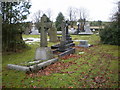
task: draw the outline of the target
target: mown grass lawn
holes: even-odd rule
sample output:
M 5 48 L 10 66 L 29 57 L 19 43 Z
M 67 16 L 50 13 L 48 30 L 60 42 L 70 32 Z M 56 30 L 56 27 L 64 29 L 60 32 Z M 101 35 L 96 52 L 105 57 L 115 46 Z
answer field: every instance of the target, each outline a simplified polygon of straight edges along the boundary
M 27 73 L 20 71 L 10 70 L 6 68 L 7 64 L 14 64 L 23 62 L 31 60 L 33 60 L 35 54 L 35 50 L 38 46 L 39 48 L 39 42 L 34 43 L 29 45 L 30 48 L 16 53 L 10 54 L 4 54 L 2 57 L 2 87 L 5 88 L 118 88 L 118 62 L 120 57 L 118 57 L 118 46 L 112 45 L 107 45 L 99 43 L 100 39 L 98 35 L 71 35 L 74 41 L 75 40 L 88 40 L 88 42 L 94 46 L 87 48 L 74 47 L 76 48 L 76 50 L 75 54 L 63 57 L 64 58 L 60 58 L 58 62 L 47 67 L 43 70 L 39 70 L 38 72 L 34 73 L 27 74 Z M 39 38 L 39 35 L 23 35 L 24 38 L 30 37 Z M 57 43 L 49 43 L 48 47 L 49 46 L 56 44 Z M 78 43 L 80 42 L 75 42 L 76 45 L 80 44 Z M 79 52 L 84 52 L 83 54 L 79 54 Z

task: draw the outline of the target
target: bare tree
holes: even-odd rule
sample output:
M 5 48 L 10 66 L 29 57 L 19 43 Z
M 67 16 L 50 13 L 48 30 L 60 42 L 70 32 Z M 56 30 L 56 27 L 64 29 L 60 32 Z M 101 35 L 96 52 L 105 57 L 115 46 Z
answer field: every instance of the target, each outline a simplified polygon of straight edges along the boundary
M 69 7 L 68 10 L 68 12 L 69 20 L 72 21 L 76 20 L 77 10 L 77 9 L 73 7 Z
M 68 11 L 69 20 L 72 21 L 72 16 L 73 10 L 71 6 L 70 8 L 69 6 Z
M 49 8 L 50 9 L 47 9 L 46 13 L 49 19 L 51 20 L 52 12 L 53 11 Z
M 41 10 L 38 10 L 38 11 L 34 13 L 32 18 L 34 22 L 35 23 L 39 22 L 41 17 L 43 13 Z
M 39 24 L 42 14 L 44 13 L 40 10 L 38 10 L 38 11 L 34 13 L 32 18 L 34 23 L 35 23 L 36 28 L 40 27 L 39 26 Z
M 83 31 L 84 31 L 85 22 L 86 22 L 88 14 L 86 9 L 84 8 L 79 8 L 78 10 L 77 8 L 78 18 L 80 19 L 78 19 L 80 26 L 80 30 Z
M 68 14 L 71 25 L 72 28 L 75 20 L 76 22 L 77 13 L 77 9 L 73 7 L 69 7 L 68 10 Z

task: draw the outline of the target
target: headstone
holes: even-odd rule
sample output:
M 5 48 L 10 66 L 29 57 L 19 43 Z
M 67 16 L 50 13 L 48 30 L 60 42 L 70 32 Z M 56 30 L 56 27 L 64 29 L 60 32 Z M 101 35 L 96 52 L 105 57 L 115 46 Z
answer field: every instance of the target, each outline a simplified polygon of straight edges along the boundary
M 31 33 L 29 34 L 35 35 L 39 35 L 40 34 L 38 29 L 36 28 L 34 24 L 32 26 Z
M 89 35 L 94 33 L 90 30 L 90 24 L 87 22 L 85 22 L 84 29 L 85 30 L 79 33 L 77 33 L 81 35 L 81 34 L 85 35 L 83 34 L 89 34 Z
M 73 42 L 71 37 L 70 36 L 68 28 L 69 24 L 69 22 L 67 20 L 65 24 L 66 34 L 66 43 L 72 43 Z
M 81 24 L 77 23 L 78 28 L 77 29 L 77 35 L 80 31 L 80 25 Z
M 48 34 L 50 38 L 50 42 L 57 42 L 57 30 L 54 26 L 52 27 L 48 30 Z
M 89 43 L 88 45 L 88 40 L 80 40 L 80 42 L 79 46 L 82 47 L 89 47 L 90 45 Z
M 47 60 L 52 58 L 53 56 L 51 49 L 48 47 L 47 46 L 47 31 L 50 27 L 51 29 L 52 23 L 47 21 L 47 16 L 44 14 L 41 18 L 40 26 L 39 26 L 41 34 L 41 35 L 40 39 L 41 37 L 40 42 L 40 48 L 38 48 L 36 49 L 35 58 L 37 60 Z
M 52 23 L 47 21 L 47 16 L 44 14 L 41 18 L 40 26 L 41 30 L 40 28 L 41 35 L 41 39 L 40 46 L 43 47 L 47 47 L 47 31 L 50 27 L 51 29 Z
M 63 21 L 61 25 L 62 32 L 62 36 L 60 44 L 59 51 L 65 51 L 65 50 L 66 46 L 65 48 L 66 40 L 66 31 L 65 26 L 65 22 Z
M 92 31 L 90 29 L 90 24 L 87 22 L 86 21 L 84 28 L 86 33 L 92 33 Z

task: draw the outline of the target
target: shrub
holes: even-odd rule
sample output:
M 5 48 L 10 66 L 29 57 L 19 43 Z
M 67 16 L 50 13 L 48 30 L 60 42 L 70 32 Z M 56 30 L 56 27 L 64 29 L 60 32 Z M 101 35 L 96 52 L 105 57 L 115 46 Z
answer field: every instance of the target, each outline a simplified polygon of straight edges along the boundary
M 115 22 L 111 24 L 110 25 L 105 27 L 104 29 L 100 31 L 100 34 L 101 42 L 105 44 L 118 45 L 120 45 L 119 39 L 120 41 L 120 35 L 119 31 L 120 29 Z

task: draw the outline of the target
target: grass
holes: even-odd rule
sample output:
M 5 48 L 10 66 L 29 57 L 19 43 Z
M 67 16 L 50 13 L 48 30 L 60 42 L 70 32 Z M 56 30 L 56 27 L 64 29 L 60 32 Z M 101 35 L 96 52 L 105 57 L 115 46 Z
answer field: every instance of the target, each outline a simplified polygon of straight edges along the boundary
M 34 59 L 35 51 L 36 48 L 39 47 L 39 42 L 32 44 L 29 45 L 30 48 L 16 53 L 3 55 L 2 58 L 2 87 L 5 88 L 118 88 L 118 58 L 119 60 L 118 53 L 118 47 L 120 46 L 110 45 L 100 44 L 100 39 L 98 35 L 71 35 L 73 40 L 88 40 L 88 43 L 92 44 L 93 46 L 89 48 L 82 48 L 76 47 L 76 51 L 75 54 L 61 58 L 60 58 L 58 62 L 49 66 L 43 70 L 41 70 L 35 73 L 26 74 L 25 72 L 20 71 L 10 70 L 6 68 L 7 64 L 13 64 L 25 62 L 29 61 Z M 30 37 L 39 38 L 39 35 L 23 35 L 24 38 Z M 97 82 L 96 78 L 98 77 L 103 77 L 104 82 L 100 82 L 99 78 Z M 49 42 L 48 46 L 50 46 L 55 44 L 57 43 L 53 43 Z M 77 45 L 80 43 L 78 42 L 73 42 Z M 79 54 L 79 52 L 84 52 L 84 54 Z

